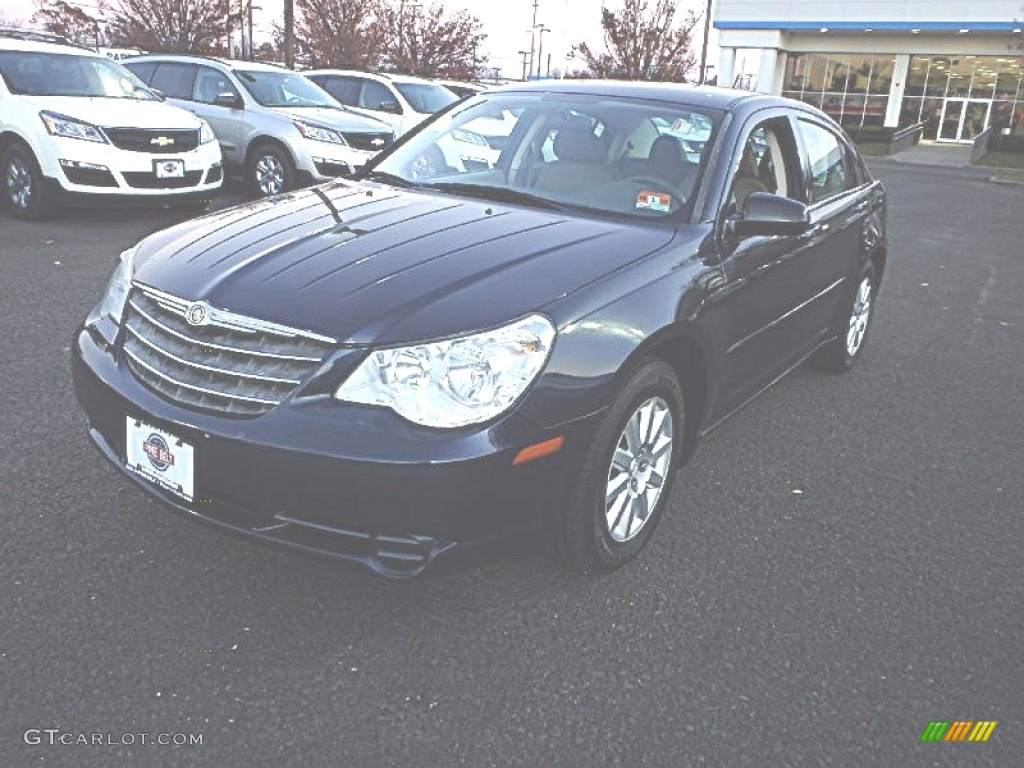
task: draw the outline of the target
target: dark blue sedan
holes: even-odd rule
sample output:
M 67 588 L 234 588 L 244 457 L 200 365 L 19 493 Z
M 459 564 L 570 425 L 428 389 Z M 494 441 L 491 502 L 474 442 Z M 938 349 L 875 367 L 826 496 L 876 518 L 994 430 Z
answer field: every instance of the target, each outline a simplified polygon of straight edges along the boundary
M 839 127 L 819 110 L 775 97 L 689 86 L 595 82 L 537 83 L 488 92 L 454 105 L 378 157 L 359 177 L 222 211 L 154 234 L 121 255 L 106 295 L 77 332 L 73 347 L 74 384 L 97 448 L 142 489 L 188 517 L 261 540 L 359 562 L 390 578 L 410 577 L 451 552 L 521 531 L 540 529 L 572 564 L 589 571 L 612 569 L 634 558 L 650 539 L 669 501 L 674 476 L 701 437 L 806 359 L 829 371 L 846 372 L 863 352 L 887 255 L 885 194 Z

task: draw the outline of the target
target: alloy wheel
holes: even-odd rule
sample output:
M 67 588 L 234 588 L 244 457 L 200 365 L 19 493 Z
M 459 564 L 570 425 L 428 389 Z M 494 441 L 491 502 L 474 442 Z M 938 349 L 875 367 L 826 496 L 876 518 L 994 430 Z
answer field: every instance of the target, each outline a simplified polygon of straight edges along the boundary
M 7 163 L 5 183 L 9 199 L 12 205 L 21 210 L 27 210 L 31 204 L 33 189 L 31 173 L 23 160 L 18 157 L 12 157 Z
M 651 517 L 660 498 L 671 462 L 674 442 L 672 412 L 667 402 L 662 397 L 652 397 L 638 406 L 628 420 L 617 442 L 608 472 L 605 499 L 605 516 L 607 532 L 613 541 L 621 543 L 631 540 L 640 532 Z
M 872 287 L 870 277 L 865 276 L 860 283 L 853 304 L 846 341 L 846 349 L 848 356 L 852 358 L 856 355 L 862 344 L 868 325 L 872 304 Z
M 260 156 L 255 165 L 255 178 L 257 187 L 263 195 L 272 195 L 280 193 L 283 189 L 285 181 L 285 169 L 280 159 L 272 154 Z

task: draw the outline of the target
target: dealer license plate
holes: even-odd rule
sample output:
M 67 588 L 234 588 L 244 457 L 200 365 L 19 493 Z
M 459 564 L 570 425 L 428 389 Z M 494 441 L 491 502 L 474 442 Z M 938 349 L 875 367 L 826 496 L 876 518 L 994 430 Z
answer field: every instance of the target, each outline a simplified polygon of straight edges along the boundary
M 184 160 L 164 160 L 154 161 L 156 179 L 180 178 L 184 178 Z
M 126 464 L 130 471 L 190 502 L 193 500 L 194 478 L 193 446 L 181 439 L 165 431 L 128 416 L 127 423 Z

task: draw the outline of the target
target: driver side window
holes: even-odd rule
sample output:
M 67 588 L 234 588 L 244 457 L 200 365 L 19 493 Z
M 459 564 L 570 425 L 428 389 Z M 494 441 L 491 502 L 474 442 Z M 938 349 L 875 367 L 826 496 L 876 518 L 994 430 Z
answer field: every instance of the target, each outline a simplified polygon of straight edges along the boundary
M 760 124 L 749 133 L 743 144 L 738 164 L 735 170 L 726 207 L 726 215 L 733 215 L 742 210 L 747 197 L 754 192 L 765 192 L 799 200 L 798 170 L 796 165 L 793 139 L 790 123 L 783 117 Z
M 199 67 L 193 91 L 193 100 L 200 103 L 212 105 L 220 94 L 228 93 L 238 98 L 239 94 L 237 90 L 226 75 L 210 67 Z
M 361 94 L 359 106 L 363 108 L 377 110 L 383 105 L 390 102 L 395 102 L 396 100 L 392 93 L 383 85 L 375 81 L 367 80 L 364 84 Z

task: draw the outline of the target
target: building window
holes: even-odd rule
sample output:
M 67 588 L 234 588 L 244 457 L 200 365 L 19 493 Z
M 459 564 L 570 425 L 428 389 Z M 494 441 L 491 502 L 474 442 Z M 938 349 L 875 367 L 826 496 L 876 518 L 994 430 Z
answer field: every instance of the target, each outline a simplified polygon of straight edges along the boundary
M 988 124 L 999 134 L 1024 135 L 1024 57 L 1007 56 L 933 55 L 911 57 L 899 124 L 904 126 L 920 122 L 925 123 L 925 137 L 930 138 L 938 137 L 943 116 L 957 116 L 963 111 L 967 116 L 988 115 Z M 973 127 L 968 133 L 975 133 Z
M 868 126 L 883 126 L 895 63 L 895 55 L 838 54 L 791 54 L 788 59 L 783 95 L 806 102 L 820 108 L 847 128 L 858 129 Z

